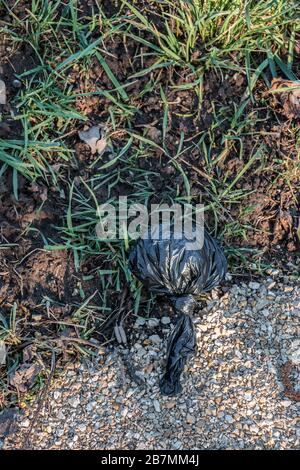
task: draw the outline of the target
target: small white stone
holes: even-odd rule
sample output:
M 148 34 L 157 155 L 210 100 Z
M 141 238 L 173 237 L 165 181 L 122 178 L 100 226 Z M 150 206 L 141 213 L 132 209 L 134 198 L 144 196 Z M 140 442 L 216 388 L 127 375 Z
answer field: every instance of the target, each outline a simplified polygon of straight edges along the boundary
M 167 325 L 170 324 L 170 320 L 171 321 L 169 317 L 165 316 L 161 318 L 161 322 L 163 325 Z
M 156 398 L 153 402 L 153 404 L 155 411 L 159 413 L 161 411 L 161 407 L 159 402 Z
M 259 290 L 261 286 L 260 287 L 260 283 L 256 282 L 249 282 L 249 288 L 253 290 Z
M 135 322 L 134 326 L 136 327 L 140 327 L 145 325 L 146 321 L 144 318 L 140 317 L 138 317 Z
M 234 422 L 234 418 L 230 415 L 227 414 L 225 417 L 226 422 L 230 423 L 230 424 Z
M 73 408 L 77 408 L 80 403 L 80 398 L 77 396 L 69 398 L 69 403 Z
M 235 354 L 240 360 L 242 357 L 242 353 L 237 349 L 235 349 Z
M 201 331 L 206 332 L 208 330 L 208 326 L 203 324 L 199 324 L 198 326 L 197 324 L 197 329 L 198 327 Z
M 159 319 L 155 318 L 149 318 L 147 321 L 147 327 L 152 328 L 154 328 L 158 326 L 159 324 Z
M 14 79 L 12 83 L 13 87 L 18 88 L 20 88 L 22 85 L 21 81 L 17 79 Z
M 284 407 L 288 407 L 291 406 L 292 402 L 289 400 L 284 400 L 283 399 L 282 404 Z
M 161 342 L 161 338 L 157 335 L 151 335 L 149 338 L 150 341 L 154 344 L 159 344 Z
M 251 425 L 250 428 L 250 432 L 255 433 L 253 434 L 257 434 L 259 433 L 259 429 L 258 426 L 254 425 Z
M 288 350 L 288 356 L 291 361 L 292 362 L 297 365 L 300 364 L 300 339 L 296 338 L 298 339 L 293 340 Z
M 293 286 L 285 286 L 284 288 L 284 292 L 293 292 L 294 288 Z
M 182 442 L 178 440 L 174 441 L 171 444 L 172 449 L 173 449 L 177 450 L 182 448 Z
M 65 420 L 65 415 L 61 409 L 59 409 L 57 413 L 57 418 L 63 420 Z
M 86 410 L 87 412 L 91 412 L 93 410 L 94 406 L 93 402 L 89 403 L 86 405 Z
M 81 432 L 85 432 L 86 430 L 86 425 L 84 423 L 80 423 L 78 426 L 78 430 Z
M 192 424 L 191 425 L 195 423 L 195 419 L 193 415 L 189 414 L 188 413 L 186 420 L 188 424 Z
M 20 423 L 20 426 L 26 428 L 28 428 L 30 425 L 30 420 L 28 419 L 26 419 Z

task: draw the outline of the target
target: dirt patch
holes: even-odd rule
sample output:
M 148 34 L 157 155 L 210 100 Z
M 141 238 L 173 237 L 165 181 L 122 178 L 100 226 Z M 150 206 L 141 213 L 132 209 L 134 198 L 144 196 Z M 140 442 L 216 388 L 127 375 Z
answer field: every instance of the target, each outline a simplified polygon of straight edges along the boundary
M 46 187 L 20 178 L 19 197 L 17 201 L 12 194 L 11 184 L 2 185 L 0 197 L 0 295 L 1 325 L 7 332 L 6 341 L 9 358 L 6 366 L 0 366 L 0 377 L 3 395 L 0 394 L 0 406 L 17 400 L 18 394 L 24 392 L 24 387 L 10 377 L 21 376 L 24 368 L 28 369 L 32 363 L 39 367 L 34 377 L 46 370 L 51 359 L 47 351 L 49 346 L 65 352 L 65 359 L 76 352 L 76 340 L 80 335 L 80 319 L 74 319 L 73 315 L 85 299 L 80 293 L 80 289 L 88 295 L 97 290 L 97 281 L 90 282 L 83 279 L 85 269 L 79 272 L 75 270 L 72 253 L 65 250 L 51 251 L 44 249 L 44 244 L 51 240 L 58 243 L 61 241 L 56 228 L 65 209 Z M 24 355 L 29 344 L 33 345 L 39 357 L 38 363 L 36 355 L 24 364 Z M 63 338 L 73 337 L 73 343 L 65 343 Z M 35 381 L 31 380 L 29 385 L 34 387 Z
M 68 288 L 69 277 L 72 270 L 72 263 L 68 254 L 64 251 L 49 252 L 43 249 L 45 242 L 51 237 L 56 235 L 55 225 L 58 221 L 62 210 L 54 199 L 48 198 L 48 191 L 46 187 L 20 178 L 19 196 L 17 201 L 13 195 L 11 184 L 2 185 L 0 196 L 0 213 L 1 227 L 0 231 L 1 243 L 0 259 L 1 267 L 1 304 L 10 304 L 15 301 L 19 301 L 28 308 L 34 308 L 42 302 L 41 290 L 44 295 L 50 294 L 56 301 L 62 301 L 70 296 L 70 288 Z
M 21 81 L 16 78 L 17 75 L 34 68 L 37 62 L 33 49 L 29 44 L 25 43 L 24 44 L 14 43 L 9 39 L 8 35 L 1 33 L 0 42 L 0 80 L 4 81 L 6 88 L 6 105 L 0 105 L 0 111 L 2 115 L 2 118 L 0 122 L 0 138 L 19 138 L 22 134 L 22 126 L 21 122 L 16 120 L 11 116 L 17 116 L 17 110 L 13 104 L 13 100 L 22 85 Z M 6 22 L 1 20 L 1 10 L 0 12 L 0 27 L 5 26 Z

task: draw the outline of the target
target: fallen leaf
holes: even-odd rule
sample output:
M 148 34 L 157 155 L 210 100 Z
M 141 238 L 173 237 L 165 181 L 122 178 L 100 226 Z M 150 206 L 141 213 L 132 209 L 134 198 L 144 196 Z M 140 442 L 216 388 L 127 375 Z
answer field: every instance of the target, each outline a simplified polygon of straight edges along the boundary
M 281 365 L 281 370 L 282 380 L 284 387 L 284 394 L 287 398 L 295 401 L 298 402 L 300 401 L 300 392 L 297 391 L 293 386 L 291 379 L 291 375 L 294 364 L 289 359 L 282 367 Z
M 235 84 L 237 87 L 241 87 L 245 82 L 245 78 L 243 74 L 239 73 L 235 73 L 233 76 L 234 82 L 235 80 Z
M 21 226 L 25 228 L 26 226 L 34 221 L 39 221 L 48 220 L 46 219 L 52 220 L 54 216 L 54 215 L 49 212 L 43 211 L 33 211 L 35 212 L 25 214 L 21 219 Z
M 5 105 L 6 103 L 6 88 L 5 84 L 3 80 L 0 80 L 0 103 L 1 105 Z
M 150 126 L 145 126 L 147 129 L 147 137 L 148 137 L 155 142 L 158 143 L 161 141 L 161 137 L 162 133 L 158 128 L 148 125 Z
M 280 211 L 280 213 L 279 220 L 281 225 L 286 232 L 290 231 L 293 225 L 293 220 L 291 214 L 287 211 Z
M 28 189 L 31 193 L 32 192 L 35 198 L 38 198 L 44 202 L 47 200 L 48 196 L 48 191 L 47 187 L 40 185 L 39 185 L 36 183 L 32 182 L 29 186 Z
M 24 348 L 22 352 L 23 352 L 23 363 L 32 361 L 33 358 L 36 354 L 36 346 L 32 345 L 34 344 L 30 344 Z
M 85 131 L 80 131 L 78 132 L 80 139 L 89 145 L 91 149 L 92 154 L 98 153 L 98 155 L 101 155 L 104 151 L 106 149 L 107 143 L 105 136 L 103 134 L 103 129 L 102 127 L 98 125 L 99 126 L 94 126 L 89 129 Z
M 0 417 L 0 439 L 2 439 L 6 437 L 10 434 L 16 431 L 16 419 L 19 414 L 19 410 L 16 408 L 7 408 L 1 412 Z
M 300 81 L 287 80 L 280 78 L 274 78 L 272 82 L 270 91 L 274 93 L 275 98 L 283 107 L 283 113 L 288 119 L 299 118 L 300 116 Z
M 5 341 L 0 340 L 0 365 L 5 365 L 6 363 L 6 357 L 7 353 L 6 346 L 4 342 Z
M 25 392 L 33 386 L 35 382 L 35 380 L 41 369 L 41 367 L 37 364 L 27 365 L 29 364 L 24 364 L 12 373 L 9 379 L 10 384 L 16 388 L 20 392 Z

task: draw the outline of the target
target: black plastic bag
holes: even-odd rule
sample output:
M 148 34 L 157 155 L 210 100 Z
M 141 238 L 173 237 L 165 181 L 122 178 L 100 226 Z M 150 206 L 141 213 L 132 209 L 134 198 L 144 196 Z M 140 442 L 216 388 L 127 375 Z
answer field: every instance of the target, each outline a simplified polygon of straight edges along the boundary
M 138 239 L 131 252 L 129 259 L 131 268 L 136 277 L 141 280 L 148 289 L 153 293 L 166 295 L 171 302 L 176 314 L 180 315 L 176 325 L 168 339 L 166 370 L 160 382 L 160 388 L 163 395 L 176 395 L 181 392 L 180 377 L 187 359 L 195 352 L 196 340 L 192 320 L 190 316 L 193 312 L 197 303 L 194 296 L 207 292 L 220 283 L 225 276 L 227 268 L 226 260 L 222 250 L 214 239 L 205 230 L 203 247 L 199 249 L 187 249 L 189 241 L 185 238 L 178 239 L 174 238 L 174 230 L 170 229 L 170 235 L 166 240 L 162 235 L 162 225 L 156 225 L 147 239 Z

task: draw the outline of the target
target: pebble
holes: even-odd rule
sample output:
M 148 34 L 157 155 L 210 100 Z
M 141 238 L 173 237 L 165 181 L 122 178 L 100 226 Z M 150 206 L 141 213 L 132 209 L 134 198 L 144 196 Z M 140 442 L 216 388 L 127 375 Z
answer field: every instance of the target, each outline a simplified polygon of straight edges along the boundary
M 234 418 L 230 415 L 225 415 L 225 418 L 226 422 L 230 423 L 234 423 Z
M 85 432 L 86 430 L 86 425 L 84 423 L 80 423 L 78 426 L 78 430 L 81 432 Z
M 251 425 L 250 428 L 250 432 L 256 434 L 260 433 L 259 432 L 259 428 L 255 425 Z
M 194 416 L 193 416 L 189 414 L 188 413 L 186 420 L 188 424 L 193 424 L 195 423 L 195 419 Z
M 245 400 L 250 401 L 252 400 L 252 393 L 250 392 L 245 392 L 244 395 Z
M 64 410 L 59 409 L 57 413 L 57 418 L 61 420 L 65 420 L 65 415 L 63 411 Z
M 22 85 L 21 81 L 17 79 L 14 79 L 12 83 L 14 88 L 18 88 L 17 89 L 21 87 Z
M 253 290 L 259 290 L 261 286 L 261 284 L 257 282 L 249 282 L 249 288 Z
M 283 402 L 282 400 L 282 405 L 285 407 L 290 407 L 292 404 L 293 403 L 289 400 L 284 400 Z
M 289 359 L 294 363 L 292 364 L 299 365 L 300 363 L 300 339 L 295 339 L 297 340 L 292 341 L 290 346 L 288 350 L 288 355 Z
M 160 404 L 158 400 L 154 400 L 153 403 L 155 411 L 159 413 L 160 411 L 161 413 L 161 408 Z
M 159 326 L 159 319 L 155 318 L 149 318 L 147 321 L 147 327 L 150 328 L 155 328 Z
M 151 335 L 149 338 L 150 341 L 154 344 L 160 344 L 161 340 L 162 341 L 160 337 L 161 336 L 155 335 Z
M 134 326 L 137 327 L 141 327 L 145 325 L 146 321 L 144 318 L 140 317 L 138 317 L 135 322 Z
M 171 445 L 174 450 L 178 450 L 182 448 L 182 442 L 178 440 L 174 441 L 173 441 Z
M 80 403 L 80 398 L 76 396 L 74 397 L 69 398 L 69 402 L 70 404 L 73 408 L 77 408 Z M 92 379 L 93 381 L 93 378 Z
M 22 426 L 20 427 L 27 428 L 30 426 L 30 420 L 28 419 L 26 419 L 22 421 L 20 425 Z
M 284 288 L 284 292 L 293 292 L 294 288 L 293 286 L 285 286 Z

